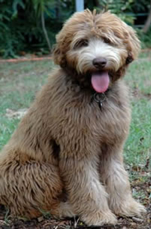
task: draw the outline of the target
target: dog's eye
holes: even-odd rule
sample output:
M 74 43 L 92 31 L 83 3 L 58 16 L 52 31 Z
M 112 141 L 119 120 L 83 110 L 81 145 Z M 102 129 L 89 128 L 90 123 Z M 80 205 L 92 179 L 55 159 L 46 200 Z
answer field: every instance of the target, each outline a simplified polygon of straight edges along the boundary
M 81 39 L 83 40 L 78 40 L 80 41 L 76 42 L 73 48 L 76 49 L 83 47 L 89 46 L 88 45 L 88 40 L 86 39 Z
M 104 37 L 103 39 L 105 43 L 110 44 L 111 44 L 111 42 L 108 38 Z

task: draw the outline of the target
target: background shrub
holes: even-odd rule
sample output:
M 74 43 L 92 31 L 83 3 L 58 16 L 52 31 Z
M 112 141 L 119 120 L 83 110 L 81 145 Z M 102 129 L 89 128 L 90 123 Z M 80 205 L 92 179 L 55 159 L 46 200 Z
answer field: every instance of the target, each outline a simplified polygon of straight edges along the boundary
M 11 57 L 15 57 L 18 55 L 23 55 L 26 53 L 34 53 L 38 55 L 50 53 L 53 45 L 55 41 L 55 36 L 57 32 L 61 29 L 62 25 L 67 18 L 75 11 L 75 0 L 6 0 L 0 0 L 0 55 L 6 58 Z M 151 30 L 144 34 L 141 30 L 146 20 L 150 5 L 150 0 L 130 0 L 126 1 L 120 0 L 93 0 L 91 1 L 85 0 L 85 8 L 93 9 L 95 8 L 100 10 L 101 9 L 110 10 L 118 15 L 127 23 L 131 25 L 137 26 L 139 28 L 138 33 L 140 37 L 143 42 L 143 47 L 151 47 Z

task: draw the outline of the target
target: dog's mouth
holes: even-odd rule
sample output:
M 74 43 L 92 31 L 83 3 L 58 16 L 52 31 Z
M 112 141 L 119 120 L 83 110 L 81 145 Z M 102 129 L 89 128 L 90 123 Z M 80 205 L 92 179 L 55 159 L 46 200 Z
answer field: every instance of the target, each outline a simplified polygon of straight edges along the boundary
M 109 73 L 108 71 L 99 71 L 101 72 L 96 72 L 92 73 L 91 78 L 91 84 L 94 90 L 98 93 L 104 93 L 109 87 L 110 80 Z

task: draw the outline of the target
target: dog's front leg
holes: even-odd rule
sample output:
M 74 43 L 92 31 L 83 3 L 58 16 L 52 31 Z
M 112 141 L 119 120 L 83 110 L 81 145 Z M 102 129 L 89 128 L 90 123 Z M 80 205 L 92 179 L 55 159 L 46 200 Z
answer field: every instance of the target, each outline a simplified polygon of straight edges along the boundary
M 83 221 L 88 225 L 101 225 L 107 223 L 115 224 L 116 220 L 115 216 L 110 210 L 108 206 L 107 199 L 107 194 L 102 184 L 100 183 L 95 161 L 86 159 L 79 160 L 74 158 L 65 159 L 65 158 L 60 160 L 60 171 L 65 184 L 65 187 L 67 191 L 69 200 L 73 210 L 81 219 Z
M 106 147 L 106 149 L 102 154 L 100 164 L 100 177 L 106 187 L 106 191 L 108 192 L 109 196 L 108 201 L 109 199 L 109 206 L 112 211 L 116 214 L 119 215 L 132 216 L 136 215 L 140 217 L 142 212 L 145 212 L 145 208 L 139 203 L 134 200 L 131 193 L 129 179 L 128 180 L 128 175 L 124 167 L 123 162 L 122 150 L 122 146 L 118 148 L 116 147 Z

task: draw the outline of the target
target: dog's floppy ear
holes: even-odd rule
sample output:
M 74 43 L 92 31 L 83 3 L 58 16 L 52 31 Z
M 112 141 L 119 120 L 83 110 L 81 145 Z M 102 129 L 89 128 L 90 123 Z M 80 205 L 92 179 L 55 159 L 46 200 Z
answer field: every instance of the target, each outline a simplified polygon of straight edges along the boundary
M 59 65 L 61 61 L 61 53 L 59 48 L 57 44 L 53 46 L 53 59 L 55 63 L 55 64 Z
M 137 36 L 135 31 L 134 31 L 132 27 L 128 26 L 128 32 L 127 30 L 128 34 L 127 39 L 128 48 L 127 46 L 128 50 L 127 64 L 131 63 L 134 59 L 136 59 L 140 51 L 140 42 Z
M 55 63 L 56 64 L 62 66 L 60 67 L 65 67 L 66 63 L 65 65 L 66 61 L 64 55 L 63 57 L 63 52 L 62 54 L 60 47 L 59 49 L 59 44 L 55 44 L 57 45 L 54 45 L 53 50 L 53 59 Z
M 62 66 L 60 67 L 65 67 L 66 65 L 66 52 L 68 48 L 69 43 L 69 39 L 68 39 L 66 34 L 68 33 L 65 31 L 64 30 L 64 26 L 63 28 L 56 36 L 56 43 L 53 48 L 53 59 L 55 63 L 56 64 Z
M 73 31 L 71 29 L 69 30 L 67 25 L 68 21 L 67 21 L 60 32 L 56 35 L 56 45 L 54 46 L 53 53 L 53 57 L 55 64 L 59 65 L 63 68 L 66 67 L 67 63 L 66 58 L 66 54 L 70 46 L 71 41 L 73 36 Z

